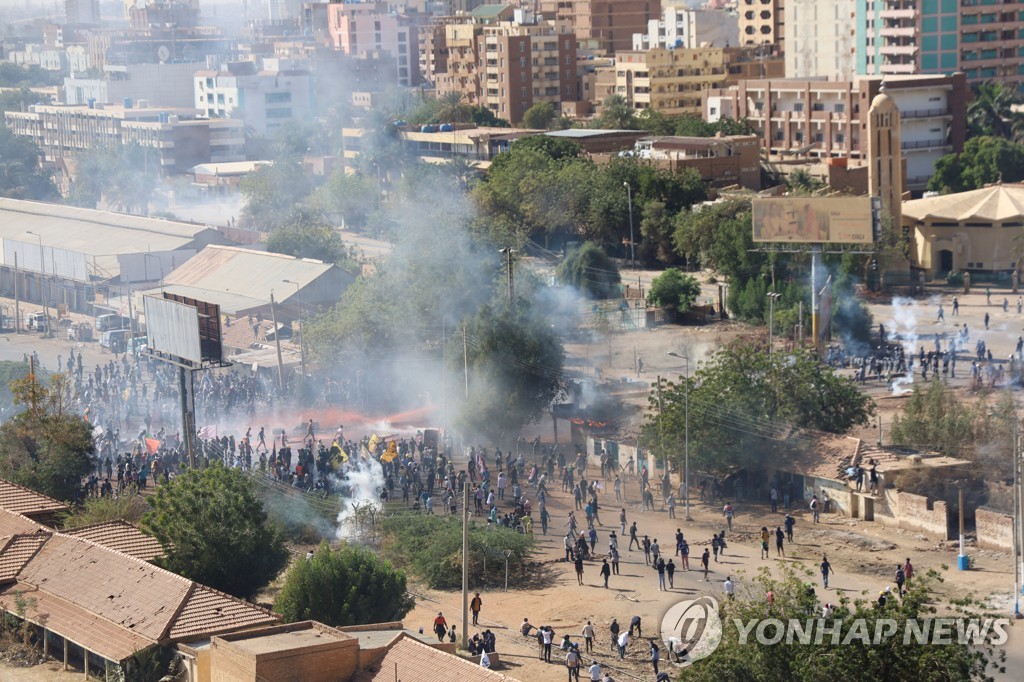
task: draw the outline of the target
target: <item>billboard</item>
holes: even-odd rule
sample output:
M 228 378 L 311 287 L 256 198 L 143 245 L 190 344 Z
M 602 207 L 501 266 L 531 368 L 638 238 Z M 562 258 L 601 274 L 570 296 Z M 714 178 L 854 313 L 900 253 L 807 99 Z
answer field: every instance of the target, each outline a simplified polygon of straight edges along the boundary
M 875 218 L 871 197 L 831 197 L 827 198 L 785 197 L 780 198 L 755 199 L 752 203 L 753 225 L 753 241 L 758 242 L 832 243 L 860 244 L 865 245 L 874 243 Z
M 199 340 L 202 360 L 217 363 L 222 362 L 222 332 L 219 305 L 184 296 L 163 292 L 163 298 L 196 308 L 198 315 Z
M 29 243 L 3 238 L 3 261 L 5 266 L 13 269 L 16 263 L 19 270 L 38 273 L 78 282 L 90 282 L 86 254 L 49 246 L 40 246 L 36 243 Z
M 150 351 L 160 354 L 165 354 L 200 366 L 202 362 L 199 328 L 199 315 L 196 307 L 152 295 L 145 295 L 143 301 L 147 332 L 147 344 Z

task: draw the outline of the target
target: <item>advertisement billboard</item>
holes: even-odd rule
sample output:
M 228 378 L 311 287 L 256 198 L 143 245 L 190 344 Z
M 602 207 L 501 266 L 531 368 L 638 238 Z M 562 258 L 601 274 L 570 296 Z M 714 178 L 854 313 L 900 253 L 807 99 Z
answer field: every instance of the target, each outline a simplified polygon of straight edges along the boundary
M 146 295 L 143 299 L 147 333 L 147 344 L 150 351 L 171 356 L 201 366 L 202 360 L 199 327 L 199 315 L 196 307 L 188 305 L 156 296 Z
M 758 242 L 837 243 L 868 245 L 874 243 L 875 221 L 871 197 L 830 197 L 826 198 L 794 197 L 776 198 L 755 199 L 752 203 L 753 225 L 753 241 Z
M 40 246 L 36 243 L 5 239 L 2 244 L 4 265 L 10 268 L 18 267 L 22 271 L 27 271 L 78 282 L 90 282 L 86 254 L 49 246 Z

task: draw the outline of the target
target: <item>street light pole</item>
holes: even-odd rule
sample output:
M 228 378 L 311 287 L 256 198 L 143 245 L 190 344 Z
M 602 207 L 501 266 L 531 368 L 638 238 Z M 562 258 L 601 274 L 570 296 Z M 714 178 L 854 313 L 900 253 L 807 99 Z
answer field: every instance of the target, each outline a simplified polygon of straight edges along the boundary
M 772 292 L 767 294 L 769 301 L 769 343 L 768 352 L 770 357 L 772 355 L 773 347 L 773 314 L 774 302 L 782 295 L 778 293 Z
M 632 267 L 635 271 L 636 268 L 635 253 L 635 247 L 633 221 L 633 215 L 631 195 L 631 187 L 628 181 L 624 181 L 623 185 L 627 190 L 627 196 L 629 216 L 630 238 L 630 247 Z
M 300 367 L 302 376 L 305 377 L 306 373 L 306 366 L 304 348 L 304 329 L 302 319 L 302 314 L 301 303 L 298 299 L 298 295 L 301 289 L 301 285 L 297 282 L 285 279 L 281 282 L 296 285 L 296 298 L 295 302 L 298 312 L 298 320 L 300 332 L 299 338 L 300 348 Z
M 51 324 L 48 312 L 47 296 L 43 292 L 43 282 L 45 279 L 45 264 L 43 243 L 41 235 L 28 230 L 26 233 L 37 237 L 39 242 L 40 269 L 39 288 L 39 292 L 43 303 L 46 328 L 44 336 L 49 337 Z
M 684 360 L 684 403 L 685 407 L 684 418 L 684 488 L 685 520 L 692 521 L 690 513 L 689 491 L 690 491 L 689 475 L 688 418 L 688 399 L 689 385 L 688 356 L 684 356 L 670 351 L 668 355 Z
M 513 271 L 513 254 L 517 251 L 509 247 L 505 247 L 498 251 L 506 255 L 507 275 L 507 286 L 510 309 L 514 314 L 515 310 L 514 282 Z

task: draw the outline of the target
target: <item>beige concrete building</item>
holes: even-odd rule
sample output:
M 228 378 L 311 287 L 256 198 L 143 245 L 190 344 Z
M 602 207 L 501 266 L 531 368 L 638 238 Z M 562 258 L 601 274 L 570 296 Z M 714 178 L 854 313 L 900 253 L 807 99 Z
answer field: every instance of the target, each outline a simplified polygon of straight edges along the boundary
M 1015 268 L 1021 257 L 1020 235 L 1024 233 L 1024 184 L 998 184 L 966 192 L 937 196 L 904 202 L 902 208 L 902 224 L 912 235 L 912 266 L 931 272 L 932 276 L 941 276 L 951 271 L 1008 272 Z
M 489 108 L 496 116 L 516 125 L 530 107 L 541 102 L 550 102 L 558 110 L 562 102 L 575 102 L 579 100 L 577 69 L 576 37 L 571 33 L 560 33 L 552 22 L 537 21 L 528 10 L 514 10 L 513 19 L 507 20 L 487 14 L 493 6 L 481 6 L 469 16 L 443 25 L 443 35 L 435 31 L 426 41 L 427 79 L 434 82 L 439 96 L 458 92 L 469 105 Z
M 700 49 L 678 48 L 670 50 L 659 48 L 641 52 L 630 51 L 619 53 L 615 65 L 615 92 L 623 97 L 637 110 L 651 108 L 664 114 L 671 115 L 689 114 L 700 115 L 703 92 L 724 84 L 728 74 L 724 48 L 704 48 Z
M 737 9 L 739 16 L 739 27 L 741 44 L 751 46 L 773 45 L 780 54 L 784 52 L 785 42 L 785 0 L 738 0 Z

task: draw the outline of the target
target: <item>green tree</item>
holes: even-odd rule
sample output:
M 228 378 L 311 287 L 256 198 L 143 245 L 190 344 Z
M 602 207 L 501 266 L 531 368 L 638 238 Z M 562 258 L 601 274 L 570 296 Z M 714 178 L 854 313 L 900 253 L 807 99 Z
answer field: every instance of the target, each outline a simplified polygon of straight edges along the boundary
M 267 240 L 267 251 L 285 254 L 300 258 L 318 259 L 328 263 L 347 264 L 350 255 L 339 234 L 325 222 L 321 215 L 309 209 L 297 208 L 292 213 L 285 224 L 271 232 Z
M 737 342 L 719 351 L 712 361 L 702 364 L 688 381 L 690 462 L 712 471 L 724 471 L 734 466 L 770 467 L 773 458 L 783 456 L 802 443 L 792 432 L 793 427 L 843 434 L 853 426 L 866 424 L 874 409 L 873 403 L 852 383 L 821 364 L 814 356 L 805 353 L 768 355 L 763 348 Z M 657 391 L 653 389 L 649 402 L 650 410 L 643 428 L 644 442 L 658 449 L 664 435 L 665 455 L 677 459 L 682 454 L 686 427 L 687 392 L 685 385 L 662 381 L 660 411 Z
M 346 545 L 332 551 L 326 542 L 322 542 L 311 559 L 296 561 L 289 570 L 273 608 L 289 622 L 316 620 L 331 626 L 349 626 L 401 620 L 415 604 L 407 592 L 405 575 L 368 548 Z
M 674 268 L 669 268 L 653 279 L 646 300 L 652 305 L 682 313 L 687 312 L 699 296 L 701 291 L 700 284 L 692 275 L 685 274 Z
M 51 102 L 51 98 L 32 91 L 27 88 L 23 88 L 19 90 L 9 90 L 0 92 L 0 114 L 9 111 L 27 111 L 28 107 L 35 104 L 47 104 Z M 0 127 L 4 127 L 4 123 L 0 119 Z
M 306 200 L 312 190 L 312 184 L 297 161 L 278 161 L 272 164 L 262 166 L 245 176 L 240 183 L 240 191 L 245 200 L 245 205 L 240 219 L 243 224 L 260 231 L 269 232 L 276 228 L 286 224 L 296 205 Z
M 51 72 L 34 65 L 23 66 L 9 62 L 2 62 L 0 66 L 0 87 L 9 87 L 22 88 L 35 87 L 58 86 L 62 84 L 63 74 L 56 72 Z
M 377 209 L 380 202 L 376 177 L 368 174 L 339 171 L 331 175 L 326 184 L 317 191 L 315 203 L 334 224 L 343 224 L 348 228 L 361 229 L 367 225 L 369 216 Z
M 874 600 L 841 596 L 833 611 L 833 623 L 815 619 L 822 608 L 816 596 L 806 586 L 811 573 L 785 566 L 777 579 L 764 567 L 748 585 L 738 587 L 736 597 L 721 604 L 718 611 L 722 626 L 722 640 L 712 654 L 689 667 L 684 678 L 697 682 L 717 682 L 721 680 L 748 680 L 752 682 L 773 682 L 780 680 L 799 682 L 840 679 L 857 680 L 877 679 L 896 680 L 990 680 L 989 673 L 1003 670 L 1005 650 L 998 650 L 988 641 L 975 645 L 954 635 L 949 644 L 937 645 L 927 638 L 904 637 L 909 621 L 931 633 L 934 629 L 927 620 L 935 618 L 939 609 L 945 615 L 984 619 L 999 617 L 984 605 L 968 599 L 945 600 L 938 594 L 937 585 L 943 581 L 936 571 L 916 573 L 901 600 L 891 597 L 884 608 L 879 608 Z M 801 643 L 795 636 L 771 645 L 760 641 L 752 629 L 744 639 L 738 626 L 762 621 L 766 618 L 778 618 L 785 629 L 788 618 L 796 618 L 807 628 L 831 627 L 838 620 L 838 632 L 812 633 L 813 645 Z M 773 604 L 766 607 L 765 594 L 773 592 Z M 894 620 L 895 632 L 886 628 Z M 771 637 L 773 628 L 763 630 Z
M 967 107 L 967 119 L 971 136 L 990 136 L 1020 142 L 1021 140 L 1016 135 L 1020 128 L 1014 126 L 1015 120 L 1021 118 L 1020 114 L 1015 113 L 1012 107 L 1021 103 L 1022 99 L 1020 94 L 1000 83 L 981 83 L 974 88 L 974 95 Z
M 53 374 L 47 384 L 42 384 L 34 374 L 29 373 L 25 378 L 11 381 L 11 389 L 15 404 L 24 407 L 22 411 L 0 425 L 0 477 L 61 500 L 75 500 L 81 491 L 82 478 L 93 468 L 92 457 L 94 450 L 90 425 L 73 411 L 70 400 L 71 388 L 67 375 Z
M 638 127 L 633 108 L 623 96 L 618 94 L 613 94 L 604 100 L 600 113 L 595 121 L 596 127 L 604 129 L 617 129 L 632 130 Z
M 507 120 L 497 117 L 489 107 L 482 106 L 471 107 L 471 120 L 476 126 L 483 127 L 487 127 L 510 128 L 510 124 Z
M 115 521 L 125 521 L 132 524 L 137 525 L 148 508 L 147 502 L 141 494 L 134 493 L 120 495 L 116 497 L 88 497 L 79 505 L 66 514 L 61 520 L 61 528 L 76 528 L 93 524 Z
M 565 353 L 561 342 L 544 320 L 533 314 L 527 301 L 519 300 L 513 312 L 503 307 L 484 306 L 475 316 L 466 322 L 467 352 L 464 360 L 463 353 L 453 349 L 448 359 L 455 370 L 462 371 L 463 361 L 469 366 L 469 392 L 458 419 L 464 433 L 478 433 L 489 437 L 495 442 L 518 433 L 522 426 L 540 418 L 564 389 L 563 369 Z
M 930 190 L 946 193 L 954 193 L 977 189 L 996 182 L 1017 182 L 1024 179 L 1024 146 L 999 137 L 990 136 L 970 137 L 965 144 L 962 152 L 945 155 L 936 161 L 934 174 L 927 185 Z
M 611 298 L 619 295 L 620 274 L 617 266 L 598 245 L 592 242 L 586 242 L 582 246 L 571 249 L 557 269 L 557 275 L 562 282 L 575 287 L 592 298 Z
M 32 141 L 15 135 L 0 120 L 0 197 L 41 201 L 54 201 L 58 199 L 58 192 L 49 174 L 41 169 L 39 163 L 41 151 Z
M 75 178 L 71 188 L 70 200 L 73 204 L 94 209 L 102 200 L 115 208 L 130 213 L 145 213 L 158 183 L 157 162 L 150 158 L 151 152 L 137 144 L 111 146 L 86 150 L 79 155 Z
M 556 112 L 554 106 L 549 102 L 538 102 L 525 111 L 520 124 L 524 127 L 534 129 L 548 129 L 556 118 Z
M 669 264 L 678 262 L 679 258 L 674 248 L 673 237 L 675 230 L 671 214 L 664 201 L 650 200 L 643 204 L 642 212 L 643 216 L 640 227 L 641 241 L 639 251 L 641 259 L 647 263 L 658 262 Z
M 267 524 L 267 516 L 250 479 L 243 471 L 216 464 L 201 470 L 191 469 L 157 488 L 155 496 L 150 499 L 151 510 L 144 515 L 142 529 L 158 540 L 164 548 L 165 555 L 157 563 L 168 570 L 240 598 L 250 598 L 277 576 L 289 558 L 281 533 Z

